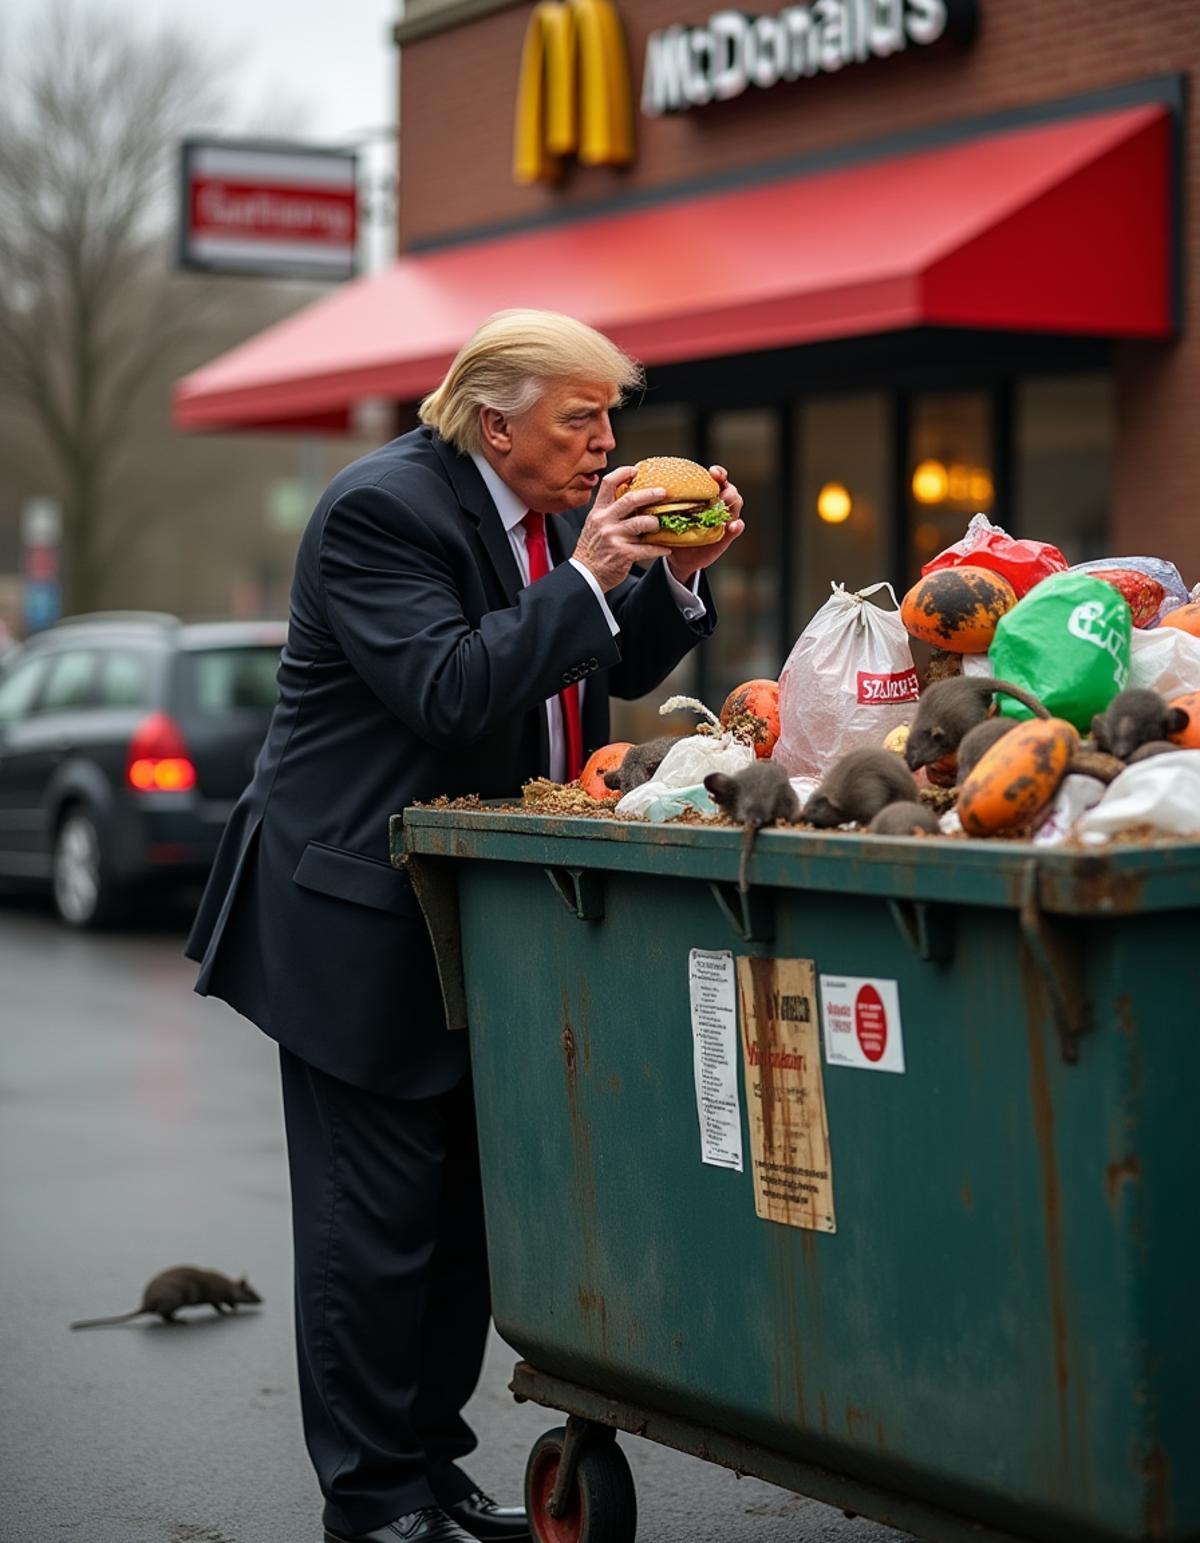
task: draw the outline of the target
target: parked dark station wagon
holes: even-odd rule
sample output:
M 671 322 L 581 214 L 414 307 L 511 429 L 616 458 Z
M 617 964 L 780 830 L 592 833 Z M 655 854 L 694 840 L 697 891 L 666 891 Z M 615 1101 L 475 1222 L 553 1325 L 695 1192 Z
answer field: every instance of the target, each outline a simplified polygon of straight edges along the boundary
M 50 888 L 58 914 L 72 926 L 95 926 L 118 918 L 135 891 L 159 883 L 198 880 L 207 874 L 228 814 L 251 776 L 276 698 L 276 674 L 287 627 L 283 622 L 183 623 L 171 616 L 145 612 L 111 612 L 71 618 L 32 638 L 5 662 L 0 677 L 0 882 Z

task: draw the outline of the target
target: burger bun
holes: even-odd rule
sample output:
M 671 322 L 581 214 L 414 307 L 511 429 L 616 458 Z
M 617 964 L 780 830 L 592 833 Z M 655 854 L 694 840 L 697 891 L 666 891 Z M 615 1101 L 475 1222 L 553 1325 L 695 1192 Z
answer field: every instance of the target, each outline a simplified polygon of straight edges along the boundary
M 699 547 L 717 543 L 723 539 L 727 533 L 727 525 L 701 526 L 697 525 L 683 532 L 677 532 L 661 529 L 657 532 L 651 532 L 642 538 L 648 545 L 662 547 Z
M 720 491 L 718 484 L 704 467 L 688 459 L 677 457 L 651 457 L 636 464 L 634 478 L 620 487 L 618 494 L 654 487 L 663 487 L 666 491 L 665 502 L 705 507 L 718 498 Z M 649 505 L 642 512 L 653 513 L 657 506 Z

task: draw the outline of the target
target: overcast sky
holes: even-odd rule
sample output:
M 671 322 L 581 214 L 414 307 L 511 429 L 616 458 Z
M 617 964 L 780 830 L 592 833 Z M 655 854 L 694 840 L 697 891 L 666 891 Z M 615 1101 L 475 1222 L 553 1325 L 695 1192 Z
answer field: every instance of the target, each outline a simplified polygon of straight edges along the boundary
M 363 131 L 394 123 L 396 104 L 396 49 L 390 38 L 390 29 L 400 10 L 399 0 L 203 0 L 190 6 L 177 0 L 73 0 L 76 7 L 113 12 L 149 25 L 172 24 L 211 42 L 222 57 L 233 57 L 229 86 L 237 127 L 259 126 L 282 113 L 289 130 L 310 142 L 343 142 Z M 47 0 L 0 0 L 0 46 L 18 61 L 25 34 L 46 8 Z M 389 164 L 389 146 L 376 138 L 367 149 L 373 178 L 385 174 Z

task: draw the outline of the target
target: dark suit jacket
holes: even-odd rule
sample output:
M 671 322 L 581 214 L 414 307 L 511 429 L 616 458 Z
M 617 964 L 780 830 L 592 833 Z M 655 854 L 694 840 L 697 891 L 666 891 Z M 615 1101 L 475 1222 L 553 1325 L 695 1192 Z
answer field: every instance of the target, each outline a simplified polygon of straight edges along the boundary
M 252 781 L 230 818 L 186 951 L 201 964 L 196 990 L 220 997 L 301 1058 L 345 1081 L 402 1097 L 430 1096 L 452 1085 L 466 1068 L 465 1036 L 446 1031 L 431 948 L 409 880 L 388 863 L 388 817 L 410 803 L 443 795 L 512 796 L 526 779 L 549 771 L 545 701 L 569 682 L 586 678 L 583 713 L 585 752 L 608 741 L 608 694 L 634 699 L 653 689 L 714 624 L 713 611 L 694 625 L 683 620 L 658 562 L 641 578 L 633 576 L 607 596 L 621 629 L 615 638 L 584 577 L 567 562 L 584 518 L 582 512 L 546 521 L 554 570 L 524 590 L 501 519 L 474 464 L 423 427 L 396 440 L 341 471 L 322 497 L 300 543 L 279 677 L 280 696 Z

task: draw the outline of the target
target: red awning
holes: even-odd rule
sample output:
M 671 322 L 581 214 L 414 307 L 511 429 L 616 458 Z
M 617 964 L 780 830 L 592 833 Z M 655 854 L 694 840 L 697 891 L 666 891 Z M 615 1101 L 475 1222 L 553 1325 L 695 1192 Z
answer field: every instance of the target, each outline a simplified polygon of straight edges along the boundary
M 404 257 L 385 272 L 351 284 L 187 376 L 175 389 L 175 422 L 183 428 L 334 427 L 363 398 L 415 399 L 436 384 L 464 339 L 490 312 L 514 305 L 564 310 L 589 322 L 650 365 L 928 325 L 1162 339 L 1173 332 L 1170 125 L 1167 109 L 1151 105 L 1025 128 L 868 164 L 601 216 Z

